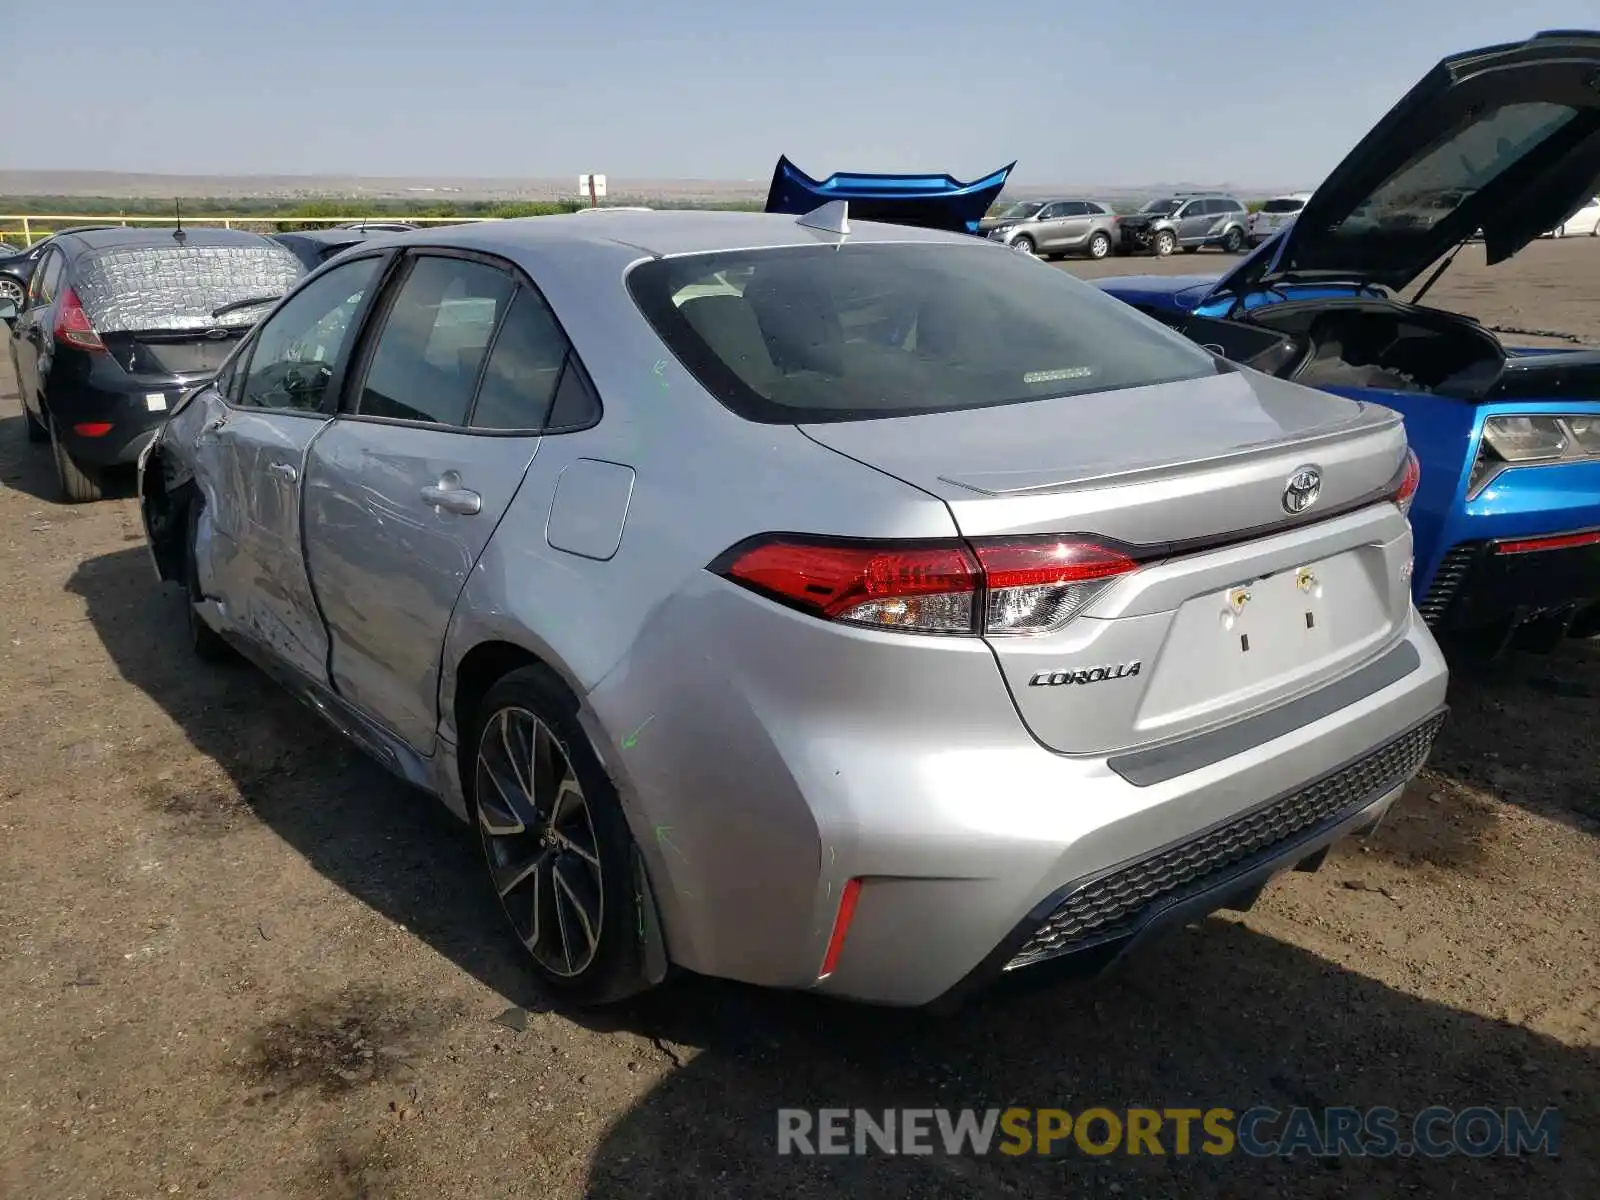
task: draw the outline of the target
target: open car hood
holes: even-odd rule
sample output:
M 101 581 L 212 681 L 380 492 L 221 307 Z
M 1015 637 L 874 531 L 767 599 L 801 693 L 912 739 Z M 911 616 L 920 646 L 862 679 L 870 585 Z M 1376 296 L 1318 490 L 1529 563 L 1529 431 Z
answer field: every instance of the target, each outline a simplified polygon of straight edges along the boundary
M 848 200 L 850 217 L 959 232 L 977 233 L 980 221 L 998 196 L 1016 162 L 1011 163 L 983 178 L 965 184 L 948 175 L 905 175 L 836 173 L 821 181 L 809 177 L 785 157 L 780 157 L 770 186 L 765 212 L 805 215 L 830 201 Z
M 1338 279 L 1402 289 L 1451 249 L 1481 229 L 1490 265 L 1509 259 L 1593 195 L 1600 172 L 1600 32 L 1562 31 L 1537 34 L 1529 39 L 1454 55 L 1440 62 L 1392 108 L 1326 179 L 1292 225 L 1222 278 L 1212 296 L 1242 296 L 1277 281 Z

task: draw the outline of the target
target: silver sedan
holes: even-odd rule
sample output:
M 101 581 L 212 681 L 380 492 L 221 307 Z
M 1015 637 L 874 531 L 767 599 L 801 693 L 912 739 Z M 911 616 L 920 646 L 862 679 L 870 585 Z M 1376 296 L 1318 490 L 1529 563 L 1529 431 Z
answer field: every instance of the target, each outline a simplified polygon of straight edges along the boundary
M 1441 719 L 1446 667 L 1408 600 L 1415 467 L 1398 416 L 1236 367 L 1058 270 L 974 237 L 856 222 L 833 204 L 810 216 L 670 212 L 535 218 L 418 232 L 355 246 L 305 279 L 248 337 L 211 384 L 187 396 L 141 459 L 140 498 L 156 572 L 183 590 L 197 653 L 252 658 L 401 778 L 432 792 L 478 832 L 494 888 L 538 975 L 574 1003 L 609 1002 L 660 981 L 673 968 L 890 1004 L 953 1003 L 974 986 L 1045 961 L 1092 971 L 1171 923 L 1251 900 L 1274 871 L 1316 864 L 1330 841 L 1372 827 L 1422 763 Z

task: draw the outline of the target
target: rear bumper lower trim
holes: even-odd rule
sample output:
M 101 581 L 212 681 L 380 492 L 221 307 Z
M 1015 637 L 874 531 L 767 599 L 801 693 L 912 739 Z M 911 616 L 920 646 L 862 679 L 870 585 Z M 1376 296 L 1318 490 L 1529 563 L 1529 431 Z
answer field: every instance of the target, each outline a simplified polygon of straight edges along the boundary
M 1224 727 L 1161 746 L 1111 757 L 1106 765 L 1128 782 L 1140 787 L 1161 783 L 1242 753 L 1330 715 L 1404 678 L 1421 666 L 1421 655 L 1408 639 L 1373 662 L 1332 683 L 1298 699 Z

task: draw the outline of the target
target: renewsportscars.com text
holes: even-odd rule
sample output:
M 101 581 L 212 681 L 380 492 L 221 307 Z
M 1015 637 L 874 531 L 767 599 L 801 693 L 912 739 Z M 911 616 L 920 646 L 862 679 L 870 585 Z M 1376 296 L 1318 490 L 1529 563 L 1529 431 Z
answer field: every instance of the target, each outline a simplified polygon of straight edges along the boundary
M 1054 1108 L 865 1110 L 861 1109 L 778 1109 L 778 1154 L 787 1155 L 945 1154 L 950 1156 L 1021 1155 L 1186 1155 L 1273 1157 L 1305 1154 L 1314 1157 L 1467 1157 L 1557 1155 L 1560 1118 L 1555 1108 L 1533 1113 L 1517 1108 L 1427 1108 L 1409 1117 L 1387 1107 L 1276 1108 L 1257 1106 L 1242 1110 L 1226 1108 L 1089 1108 L 1076 1112 Z

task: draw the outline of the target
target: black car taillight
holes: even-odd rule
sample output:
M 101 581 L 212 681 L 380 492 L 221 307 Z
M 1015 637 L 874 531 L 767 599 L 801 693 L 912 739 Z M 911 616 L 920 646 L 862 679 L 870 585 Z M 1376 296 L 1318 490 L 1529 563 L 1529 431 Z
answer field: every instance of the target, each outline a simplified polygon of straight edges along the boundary
M 100 336 L 89 319 L 73 289 L 68 286 L 62 297 L 60 310 L 54 329 L 54 336 L 57 341 L 88 352 L 104 352 L 106 348 Z

